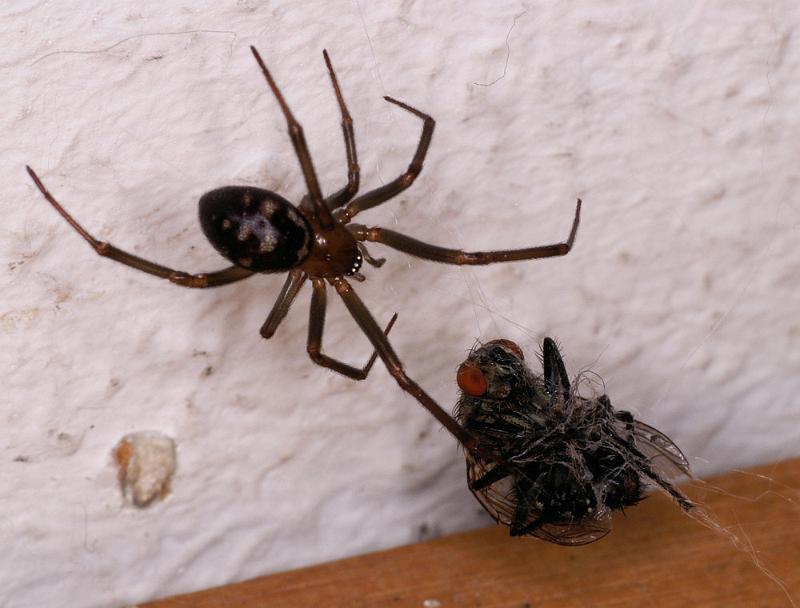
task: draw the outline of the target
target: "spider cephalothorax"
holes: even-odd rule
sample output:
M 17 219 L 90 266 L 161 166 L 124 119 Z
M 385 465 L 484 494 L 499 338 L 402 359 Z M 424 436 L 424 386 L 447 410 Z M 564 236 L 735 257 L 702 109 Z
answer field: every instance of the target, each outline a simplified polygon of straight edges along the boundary
M 364 242 L 376 242 L 423 259 L 458 265 L 478 265 L 566 255 L 571 248 L 578 228 L 581 203 L 579 199 L 570 232 L 566 242 L 511 250 L 468 252 L 431 245 L 385 228 L 349 224 L 356 215 L 388 201 L 410 187 L 421 171 L 435 125 L 432 117 L 402 102 L 387 96 L 386 100 L 422 120 L 422 133 L 412 160 L 405 172 L 383 185 L 358 196 L 360 175 L 352 121 L 327 52 L 323 54 L 340 111 L 347 159 L 347 184 L 328 196 L 323 196 L 301 126 L 294 117 L 269 71 L 255 48 L 250 48 L 286 119 L 289 134 L 304 177 L 307 193 L 296 206 L 274 192 L 255 187 L 229 186 L 212 190 L 201 197 L 199 213 L 203 231 L 215 249 L 231 262 L 233 266 L 213 272 L 193 274 L 167 267 L 132 254 L 93 237 L 54 198 L 31 168 L 26 168 L 40 192 L 67 222 L 101 255 L 144 272 L 186 287 L 205 288 L 229 284 L 259 273 L 289 272 L 286 281 L 261 330 L 264 339 L 272 336 L 306 281 L 311 278 L 312 289 L 307 350 L 315 363 L 357 380 L 366 378 L 376 357 L 380 357 L 401 387 L 419 401 L 468 449 L 475 449 L 475 438 L 466 431 L 408 376 L 387 338 L 395 317 L 382 330 L 346 278 L 365 280 L 358 272 L 364 260 L 378 268 L 385 260 L 372 258 L 365 249 Z M 322 340 L 325 317 L 327 284 L 334 288 L 375 350 L 367 364 L 358 368 L 322 353 Z
M 694 508 L 693 503 L 669 481 L 677 475 L 690 475 L 688 462 L 672 441 L 657 430 L 635 419 L 627 411 L 615 411 L 606 395 L 590 399 L 574 393 L 554 340 L 545 337 L 543 348 L 543 376 L 536 375 L 525 365 L 520 347 L 507 340 L 496 340 L 474 348 L 458 371 L 457 379 L 462 395 L 456 407 L 456 417 L 477 440 L 481 450 L 466 453 L 469 487 L 487 511 L 498 521 L 509 526 L 512 536 L 531 534 L 559 544 L 577 545 L 595 541 L 609 532 L 611 511 L 635 505 L 642 500 L 647 486 L 659 486 L 687 511 Z

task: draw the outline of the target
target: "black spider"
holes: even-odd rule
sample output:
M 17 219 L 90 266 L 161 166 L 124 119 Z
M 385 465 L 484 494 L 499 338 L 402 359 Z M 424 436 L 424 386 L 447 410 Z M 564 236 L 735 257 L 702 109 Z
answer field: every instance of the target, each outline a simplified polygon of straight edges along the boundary
M 682 475 L 691 476 L 688 462 L 676 445 L 661 432 L 633 418 L 629 412 L 614 410 L 606 394 L 590 400 L 574 393 L 556 343 L 549 337 L 543 343 L 543 376 L 535 375 L 526 365 L 520 346 L 509 340 L 494 340 L 473 349 L 458 371 L 457 380 L 463 393 L 456 407 L 456 418 L 478 440 L 479 452 L 466 451 L 468 483 L 471 491 L 495 520 L 510 527 L 511 536 L 530 534 L 561 545 L 582 545 L 599 539 L 611 530 L 611 513 L 642 501 L 647 487 L 655 484 L 670 495 L 687 512 L 695 506 L 669 479 Z
M 323 198 L 301 126 L 291 112 L 272 76 L 255 48 L 250 48 L 287 121 L 288 131 L 305 180 L 307 193 L 296 207 L 277 193 L 251 186 L 227 186 L 207 192 L 199 200 L 199 217 L 204 234 L 219 253 L 234 265 L 214 272 L 193 274 L 167 267 L 130 253 L 93 237 L 57 201 L 30 167 L 27 171 L 42 194 L 61 216 L 102 256 L 185 287 L 208 288 L 229 284 L 262 273 L 288 272 L 287 280 L 261 330 L 263 338 L 271 338 L 305 282 L 310 278 L 312 289 L 307 350 L 313 362 L 356 380 L 365 379 L 378 355 L 401 387 L 419 401 L 468 449 L 474 449 L 475 441 L 407 374 L 387 338 L 396 314 L 384 330 L 380 327 L 345 277 L 363 281 L 359 270 L 364 261 L 379 268 L 385 260 L 371 258 L 363 242 L 376 242 L 420 258 L 454 265 L 478 265 L 566 255 L 570 251 L 578 227 L 581 201 L 578 200 L 570 235 L 564 243 L 509 250 L 468 252 L 431 245 L 391 230 L 349 223 L 357 214 L 386 202 L 410 187 L 420 172 L 432 138 L 435 122 L 430 116 L 400 101 L 385 96 L 387 101 L 411 113 L 423 122 L 422 133 L 412 160 L 405 172 L 384 185 L 357 196 L 360 178 L 353 125 L 327 52 L 323 53 L 340 111 L 348 166 L 346 186 Z M 322 341 L 326 307 L 326 284 L 330 284 L 342 299 L 357 324 L 373 345 L 375 352 L 364 367 L 356 367 L 322 353 Z

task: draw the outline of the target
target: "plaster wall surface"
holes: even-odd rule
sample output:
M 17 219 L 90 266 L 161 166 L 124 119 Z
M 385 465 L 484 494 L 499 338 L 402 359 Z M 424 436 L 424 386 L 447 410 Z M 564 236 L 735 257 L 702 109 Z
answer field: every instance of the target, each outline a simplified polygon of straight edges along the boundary
M 463 458 L 449 435 L 378 366 L 359 384 L 312 365 L 305 352 L 308 288 L 271 341 L 257 334 L 284 279 L 265 275 L 216 290 L 186 290 L 99 258 L 43 200 L 23 170 L 30 163 L 61 202 L 97 237 L 161 263 L 194 272 L 226 266 L 198 230 L 195 201 L 206 191 L 227 184 L 252 184 L 299 201 L 304 187 L 282 118 L 247 47 L 259 47 L 306 132 L 323 188 L 329 193 L 346 182 L 346 166 L 337 108 L 320 51 L 330 51 L 355 125 L 364 191 L 387 182 L 405 169 L 420 133 L 420 121 L 381 99 L 389 94 L 431 113 L 438 123 L 424 171 L 409 191 L 358 219 L 443 245 L 475 249 L 508 248 L 561 241 L 568 232 L 576 197 L 584 198 L 584 212 L 576 247 L 566 258 L 472 268 L 443 267 L 374 245 L 388 263 L 355 286 L 380 322 L 400 313 L 391 339 L 411 375 L 449 410 L 457 398 L 453 372 L 475 341 L 504 337 L 520 342 L 532 361 L 544 335 L 557 337 L 570 370 L 597 371 L 613 401 L 674 438 L 700 476 L 798 455 L 800 367 L 800 256 L 798 252 L 800 127 L 800 6 L 792 1 L 449 2 L 445 1 L 370 2 L 145 0 L 135 3 L 5 1 L 2 6 L 3 58 L 0 260 L 0 358 L 3 390 L 0 399 L 0 606 L 118 606 L 485 525 L 489 521 L 465 487 Z M 167 499 L 141 511 L 123 502 L 110 452 L 123 435 L 142 430 L 161 431 L 177 442 L 178 468 Z M 371 349 L 332 294 L 324 345 L 329 353 L 360 365 Z

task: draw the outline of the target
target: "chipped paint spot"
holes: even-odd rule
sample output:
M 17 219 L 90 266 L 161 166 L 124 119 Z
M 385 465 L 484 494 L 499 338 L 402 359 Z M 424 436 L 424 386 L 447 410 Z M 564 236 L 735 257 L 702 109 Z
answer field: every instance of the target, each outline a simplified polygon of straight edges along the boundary
M 14 311 L 0 315 L 0 331 L 5 332 L 11 332 L 28 326 L 39 317 L 43 310 L 37 307 L 33 308 Z M 58 300 L 58 303 L 64 300 Z
M 176 468 L 175 440 L 162 433 L 153 431 L 142 431 L 127 435 L 118 443 L 113 452 L 114 459 L 118 466 L 118 476 L 124 497 L 140 508 L 147 507 L 157 499 L 162 499 L 169 493 L 171 480 Z

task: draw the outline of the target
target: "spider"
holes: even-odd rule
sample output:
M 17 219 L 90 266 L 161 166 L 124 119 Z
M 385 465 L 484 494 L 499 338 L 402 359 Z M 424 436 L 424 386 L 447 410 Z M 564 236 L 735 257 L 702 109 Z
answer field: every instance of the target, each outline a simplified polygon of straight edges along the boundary
M 511 340 L 493 340 L 472 350 L 457 372 L 457 382 L 463 393 L 456 407 L 456 417 L 477 440 L 481 453 L 466 451 L 468 486 L 484 508 L 497 521 L 509 526 L 511 536 L 533 535 L 554 543 L 575 546 L 597 541 L 611 530 L 611 512 L 640 503 L 648 486 L 657 485 L 689 513 L 696 505 L 671 483 L 669 478 L 691 474 L 688 462 L 677 446 L 663 433 L 638 420 L 626 411 L 615 411 L 607 394 L 590 400 L 572 392 L 566 369 L 555 342 L 549 336 L 543 340 L 543 376 L 536 375 L 525 365 L 523 351 Z
M 353 124 L 327 51 L 323 55 L 339 108 L 347 161 L 347 184 L 326 198 L 322 194 L 302 128 L 293 115 L 280 90 L 257 50 L 249 47 L 287 122 L 288 132 L 308 190 L 296 206 L 275 192 L 251 186 L 226 186 L 206 192 L 199 200 L 199 219 L 203 232 L 215 249 L 233 265 L 217 271 L 197 274 L 176 270 L 132 254 L 94 237 L 65 210 L 30 167 L 25 167 L 42 195 L 99 255 L 187 288 L 209 288 L 230 284 L 260 273 L 288 272 L 288 276 L 260 332 L 265 340 L 272 337 L 303 285 L 310 279 L 312 288 L 307 351 L 313 362 L 358 381 L 366 378 L 376 358 L 380 357 L 401 388 L 413 396 L 468 449 L 474 449 L 475 439 L 451 418 L 405 371 L 387 336 L 397 317 L 396 313 L 382 330 L 347 279 L 365 280 L 359 272 L 363 262 L 379 268 L 386 260 L 371 258 L 363 242 L 379 243 L 420 258 L 454 265 L 477 265 L 566 255 L 570 251 L 578 228 L 581 203 L 578 199 L 569 238 L 562 243 L 511 250 L 468 252 L 431 245 L 391 230 L 349 223 L 358 214 L 386 202 L 410 187 L 420 172 L 436 125 L 432 117 L 392 97 L 383 98 L 422 120 L 422 132 L 413 157 L 406 171 L 386 184 L 358 196 L 360 178 Z M 326 310 L 327 284 L 333 287 L 375 350 L 365 366 L 358 368 L 321 352 Z

